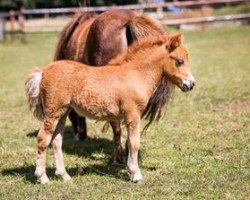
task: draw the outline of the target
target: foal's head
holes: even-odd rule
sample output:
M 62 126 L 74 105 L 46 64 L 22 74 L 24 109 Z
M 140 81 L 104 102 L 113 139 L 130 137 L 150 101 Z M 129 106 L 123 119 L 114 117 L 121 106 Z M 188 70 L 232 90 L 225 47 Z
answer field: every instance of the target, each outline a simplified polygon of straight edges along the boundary
M 177 34 L 169 37 L 166 43 L 166 48 L 167 52 L 166 57 L 167 55 L 167 59 L 165 59 L 164 68 L 164 73 L 170 80 L 172 82 L 179 87 L 182 91 L 186 92 L 192 90 L 195 85 L 195 81 L 193 77 L 189 68 L 189 62 L 188 53 L 184 46 L 182 44 L 182 36 L 181 34 Z

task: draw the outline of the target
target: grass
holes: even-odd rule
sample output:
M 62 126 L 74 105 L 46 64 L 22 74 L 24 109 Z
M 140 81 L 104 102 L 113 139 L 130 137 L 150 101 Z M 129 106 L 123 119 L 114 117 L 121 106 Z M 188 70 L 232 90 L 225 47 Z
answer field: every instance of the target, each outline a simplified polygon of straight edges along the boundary
M 100 131 L 103 124 L 88 120 L 89 137 L 84 143 L 75 143 L 72 134 L 72 130 L 68 121 L 63 148 L 66 167 L 73 179 L 73 183 L 65 183 L 54 176 L 53 156 L 51 148 L 48 153 L 48 173 L 52 181 L 49 185 L 38 185 L 33 174 L 36 154 L 36 134 L 39 127 L 39 122 L 35 120 L 27 107 L 24 92 L 24 81 L 27 74 L 32 67 L 45 65 L 52 60 L 57 34 L 50 33 L 28 34 L 28 44 L 23 45 L 18 42 L 0 44 L 0 67 L 1 71 L 0 84 L 0 199 L 122 199 L 250 199 L 250 74 L 250 36 L 250 26 L 244 27 L 209 30 L 205 32 L 191 32 L 185 33 L 185 43 L 190 53 L 192 71 L 197 81 L 197 85 L 194 91 L 185 94 L 176 89 L 174 100 L 170 102 L 165 116 L 160 122 L 151 126 L 147 134 L 142 136 L 141 147 L 141 169 L 145 177 L 143 182 L 136 184 L 129 182 L 126 166 L 114 167 L 110 165 L 113 147 L 111 130 L 103 135 Z M 125 141 L 125 130 L 123 136 Z
M 250 11 L 250 4 L 246 2 L 246 3 L 241 4 L 234 6 L 222 6 L 224 7 L 214 9 L 215 16 L 216 15 L 231 15 L 236 14 L 249 13 Z

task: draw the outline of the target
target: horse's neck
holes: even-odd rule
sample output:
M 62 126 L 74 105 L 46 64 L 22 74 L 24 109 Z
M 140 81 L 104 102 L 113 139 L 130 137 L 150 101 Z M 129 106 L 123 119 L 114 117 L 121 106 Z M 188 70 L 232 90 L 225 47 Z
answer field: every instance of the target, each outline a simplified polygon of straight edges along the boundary
M 149 48 L 141 52 L 135 53 L 129 60 L 124 62 L 124 65 L 126 65 L 128 69 L 136 70 L 141 71 L 142 75 L 145 72 L 149 73 L 152 75 L 158 76 L 160 73 L 162 76 L 163 71 L 164 53 L 165 55 L 164 47 L 160 46 L 162 47 Z
M 135 54 L 130 61 L 124 63 L 124 68 L 133 72 L 131 73 L 137 73 L 140 80 L 143 80 L 145 86 L 147 86 L 146 90 L 150 93 L 152 93 L 155 89 L 163 75 L 163 67 L 164 57 L 165 51 L 163 51 L 163 48 L 157 47 L 159 48 L 150 49 L 147 51 L 142 52 L 144 53 L 140 53 L 137 55 Z

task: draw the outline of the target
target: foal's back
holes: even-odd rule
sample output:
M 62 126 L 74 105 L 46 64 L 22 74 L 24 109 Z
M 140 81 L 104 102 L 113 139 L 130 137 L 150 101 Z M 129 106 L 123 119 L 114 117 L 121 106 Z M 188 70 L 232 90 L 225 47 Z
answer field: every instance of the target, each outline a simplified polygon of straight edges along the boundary
M 41 92 L 46 104 L 47 109 L 69 107 L 74 108 L 80 115 L 89 117 L 90 118 L 106 120 L 114 120 L 120 118 L 119 111 L 119 103 L 120 95 L 129 92 L 125 87 L 118 87 L 118 85 L 122 86 L 123 79 L 125 84 L 125 82 L 122 68 L 119 68 L 115 66 L 108 66 L 95 68 L 73 61 L 57 61 L 50 64 L 42 70 L 43 76 L 41 87 Z

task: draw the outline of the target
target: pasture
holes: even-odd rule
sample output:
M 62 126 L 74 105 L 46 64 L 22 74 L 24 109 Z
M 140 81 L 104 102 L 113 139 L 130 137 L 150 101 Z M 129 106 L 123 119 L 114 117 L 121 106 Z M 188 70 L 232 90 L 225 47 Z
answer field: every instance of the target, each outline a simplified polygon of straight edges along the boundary
M 151 126 L 146 134 L 141 136 L 141 169 L 145 179 L 137 184 L 130 182 L 125 165 L 117 167 L 110 165 L 113 149 L 111 128 L 107 133 L 101 133 L 103 122 L 88 121 L 89 138 L 82 143 L 75 143 L 71 127 L 68 121 L 63 146 L 65 164 L 68 172 L 73 178 L 72 183 L 64 183 L 61 179 L 57 179 L 54 174 L 53 156 L 52 149 L 49 149 L 47 162 L 48 176 L 53 180 L 47 185 L 41 185 L 37 183 L 34 174 L 37 148 L 36 135 L 40 125 L 28 109 L 24 92 L 24 81 L 29 70 L 35 66 L 43 66 L 52 60 L 57 37 L 57 33 L 40 33 L 27 35 L 28 43 L 24 45 L 17 42 L 0 44 L 0 167 L 0 199 L 125 199 L 250 199 L 250 73 L 250 26 L 242 27 L 208 30 L 204 32 L 190 32 L 184 33 L 186 45 L 189 51 L 191 59 L 191 68 L 196 79 L 196 88 L 191 93 L 183 93 L 177 88 L 173 99 L 169 104 L 164 117 L 158 123 Z M 123 128 L 123 138 L 125 143 L 126 133 Z

